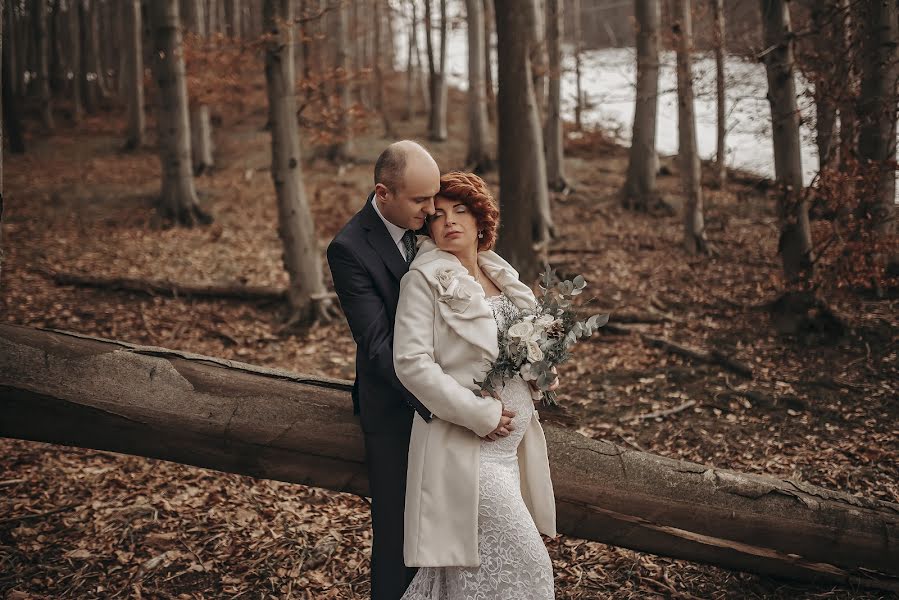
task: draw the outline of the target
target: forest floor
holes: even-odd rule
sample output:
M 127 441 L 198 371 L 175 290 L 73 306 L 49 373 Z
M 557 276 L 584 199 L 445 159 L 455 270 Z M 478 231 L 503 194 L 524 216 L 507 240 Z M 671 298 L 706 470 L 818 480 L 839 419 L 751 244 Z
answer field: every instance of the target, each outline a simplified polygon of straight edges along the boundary
M 569 136 L 566 168 L 576 191 L 552 199 L 559 235 L 549 250 L 551 263 L 562 272 L 584 274 L 596 309 L 609 311 L 620 332 L 604 331 L 579 345 L 561 372 L 560 402 L 567 406 L 569 425 L 584 434 L 665 456 L 736 470 L 792 478 L 866 497 L 899 502 L 899 359 L 899 300 L 877 300 L 844 291 L 829 292 L 828 303 L 847 326 L 844 335 L 779 336 L 763 306 L 778 296 L 780 285 L 775 206 L 764 185 L 747 177 L 721 191 L 705 187 L 706 224 L 714 255 L 692 257 L 682 250 L 680 217 L 627 213 L 617 202 L 627 163 L 626 149 L 598 132 Z M 286 309 L 281 304 L 165 296 L 57 285 L 50 275 L 58 272 L 179 282 L 285 286 L 274 192 L 268 168 L 270 151 L 262 77 L 251 83 L 240 101 L 214 108 L 217 169 L 196 179 L 202 203 L 215 217 L 214 225 L 192 229 L 160 227 L 152 204 L 159 187 L 159 161 L 152 145 L 133 153 L 122 152 L 124 113 L 118 110 L 91 117 L 78 126 L 61 125 L 53 135 L 31 134 L 26 155 L 7 155 L 0 320 L 172 348 L 330 377 L 353 378 L 354 343 L 344 320 L 283 336 L 277 331 Z M 370 525 L 367 503 L 360 497 L 137 457 L 0 438 L 0 595 L 9 598 L 367 598 Z M 861 589 L 805 586 L 562 536 L 547 542 L 555 566 L 557 598 L 882 598 L 886 595 Z M 303 166 L 321 248 L 360 206 L 370 189 L 374 158 L 387 143 L 377 117 L 356 140 L 357 164 L 339 168 L 312 158 Z M 426 144 L 444 171 L 463 166 L 466 133 L 463 94 L 451 89 L 450 141 Z M 751 380 L 716 365 L 693 362 L 648 343 L 641 333 L 721 353 L 752 366 Z M 399 81 L 389 88 L 396 137 L 424 138 L 425 115 L 402 121 Z M 665 174 L 658 183 L 671 204 L 680 204 L 679 178 Z M 636 418 L 652 411 L 677 407 L 691 399 L 694 406 L 663 418 Z M 676 174 L 674 159 L 662 157 L 662 166 Z

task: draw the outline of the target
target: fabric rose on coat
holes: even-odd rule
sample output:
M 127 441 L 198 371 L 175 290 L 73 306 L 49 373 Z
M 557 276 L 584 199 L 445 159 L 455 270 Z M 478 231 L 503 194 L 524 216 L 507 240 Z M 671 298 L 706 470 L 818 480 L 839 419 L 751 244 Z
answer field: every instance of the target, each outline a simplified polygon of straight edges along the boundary
M 462 285 L 459 278 L 460 274 L 458 271 L 451 268 L 446 268 L 436 273 L 436 277 L 438 285 L 439 295 L 438 300 L 445 303 L 455 312 L 464 312 L 468 307 L 472 298 L 471 292 Z

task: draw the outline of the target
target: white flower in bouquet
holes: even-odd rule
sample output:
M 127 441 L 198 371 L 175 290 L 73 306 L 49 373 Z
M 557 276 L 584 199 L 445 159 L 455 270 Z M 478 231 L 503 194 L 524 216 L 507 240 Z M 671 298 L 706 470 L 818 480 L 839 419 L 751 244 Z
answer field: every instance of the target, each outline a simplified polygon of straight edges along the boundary
M 555 367 L 570 358 L 569 349 L 579 338 L 589 336 L 597 329 L 608 322 L 609 314 L 594 315 L 583 321 L 578 321 L 572 305 L 572 298 L 581 293 L 586 286 L 586 281 L 580 274 L 571 280 L 558 281 L 553 271 L 549 267 L 543 275 L 535 310 L 525 312 L 504 331 L 498 331 L 499 356 L 491 365 L 483 381 L 475 382 L 484 391 L 493 394 L 507 381 L 517 374 L 540 390 L 544 404 L 556 405 L 556 392 L 549 390 L 556 378 Z

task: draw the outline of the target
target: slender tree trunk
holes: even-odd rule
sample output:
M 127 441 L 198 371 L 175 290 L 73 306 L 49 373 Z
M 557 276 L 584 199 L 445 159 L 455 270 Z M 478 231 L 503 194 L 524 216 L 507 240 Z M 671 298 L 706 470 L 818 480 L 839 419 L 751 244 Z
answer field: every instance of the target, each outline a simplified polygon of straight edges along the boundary
M 132 42 L 129 22 L 130 18 L 130 0 L 126 0 L 116 4 L 116 14 L 113 20 L 113 23 L 116 29 L 118 41 L 116 46 L 113 50 L 113 55 L 118 49 L 118 66 L 116 76 L 117 86 L 116 93 L 119 98 L 124 98 L 127 106 L 129 92 L 128 87 L 130 75 L 128 75 L 129 63 L 129 52 L 128 47 Z
M 412 12 L 408 35 L 407 52 L 406 102 L 403 118 L 404 121 L 410 121 L 414 112 L 415 93 L 414 93 L 416 74 L 414 63 L 415 61 L 415 55 L 418 51 L 417 34 L 417 13 L 415 0 L 410 0 L 410 4 Z
M 241 0 L 227 0 L 225 5 L 227 21 L 228 35 L 233 38 L 239 38 L 241 34 Z
M 352 74 L 351 97 L 355 95 L 355 101 L 368 109 L 370 105 L 367 98 L 365 86 L 360 75 L 364 66 L 363 59 L 365 41 L 360 24 L 360 2 L 351 2 L 347 4 L 349 10 L 347 24 L 348 28 L 347 37 L 349 41 L 349 63 Z
M 18 77 L 19 70 L 18 65 L 18 46 L 15 35 L 16 29 L 15 25 L 16 19 L 15 13 L 16 13 L 15 5 L 12 4 L 6 9 L 2 26 L 4 29 L 4 51 L 8 53 L 6 65 L 2 68 L 9 73 L 7 78 L 8 84 L 4 83 L 4 90 L 7 95 L 18 95 L 21 89 L 20 83 L 21 81 Z
M 682 184 L 686 200 L 684 210 L 684 246 L 689 254 L 705 253 L 707 249 L 706 236 L 704 226 L 703 203 L 701 180 L 701 166 L 697 148 L 692 65 L 693 38 L 692 25 L 692 0 L 674 0 L 672 13 L 674 21 L 672 29 L 676 41 L 677 67 L 679 150 Z
M 803 187 L 799 126 L 799 114 L 795 92 L 793 40 L 787 3 L 785 0 L 760 0 L 766 52 L 764 58 L 768 82 L 768 98 L 771 107 L 776 180 L 781 188 L 778 206 L 781 233 L 778 245 L 782 260 L 785 278 L 789 282 L 798 282 L 804 274 L 811 275 L 811 240 L 807 201 L 804 196 Z
M 368 496 L 363 435 L 349 406 L 352 382 L 318 378 L 206 356 L 79 335 L 0 324 L 0 436 L 150 457 L 255 477 L 296 483 Z M 558 515 L 558 529 L 563 535 L 784 579 L 894 591 L 899 573 L 898 504 L 821 488 L 802 481 L 728 470 L 641 452 L 545 423 L 544 428 Z
M 0 118 L 0 222 L 2 224 L 4 203 L 3 202 L 3 153 L 4 143 L 3 118 Z M 3 46 L 4 36 L 4 31 L 3 33 L 5 22 L 4 18 L 5 0 L 0 0 L 0 57 L 4 57 L 9 50 Z M 5 90 L 9 78 L 5 63 L 8 62 L 0 59 L 0 84 Z M 2 241 L 2 227 L 0 227 L 0 282 L 2 282 L 2 270 L 4 261 L 4 257 Z M 0 90 L 0 116 L 6 115 L 3 111 L 3 94 Z
M 837 38 L 834 42 L 842 59 L 835 63 L 835 81 L 841 82 L 838 104 L 840 145 L 839 150 L 840 170 L 848 171 L 850 163 L 857 159 L 858 119 L 856 103 L 859 91 L 859 79 L 857 66 L 859 62 L 856 44 L 853 39 L 854 25 L 850 0 L 837 0 L 839 15 L 837 22 Z
M 205 0 L 181 0 L 181 4 L 182 12 L 184 16 L 183 20 L 186 29 L 195 34 L 201 37 L 206 37 L 207 33 L 207 26 L 205 4 Z
M 296 116 L 297 109 L 294 83 L 295 79 L 293 54 L 294 38 L 292 21 L 294 16 L 293 0 L 264 0 L 264 20 L 266 29 L 274 34 L 265 47 L 265 70 L 272 140 L 272 154 L 271 171 L 277 198 L 279 221 L 278 231 L 283 245 L 283 260 L 290 279 L 288 295 L 291 312 L 288 324 L 304 321 L 311 315 L 326 319 L 332 316 L 333 307 L 326 298 L 318 241 L 315 225 L 303 186 L 299 134 Z
M 335 91 L 338 101 L 338 130 L 337 134 L 338 138 L 329 151 L 329 159 L 336 163 L 346 162 L 350 160 L 353 152 L 353 141 L 349 111 L 351 106 L 351 89 L 349 80 L 348 31 L 348 7 L 342 2 L 334 8 L 333 17 L 335 48 L 336 73 Z
M 210 113 L 208 105 L 202 104 L 193 109 L 190 121 L 191 129 L 192 166 L 194 175 L 199 175 L 214 168 L 212 133 Z
M 574 41 L 575 75 L 576 92 L 575 111 L 575 123 L 576 127 L 579 131 L 583 129 L 584 93 L 582 87 L 582 57 L 583 47 L 581 21 L 582 17 L 581 8 L 581 0 L 573 0 L 572 4 L 573 20 L 573 30 L 572 34 Z M 656 28 L 658 28 L 658 18 L 657 20 Z M 659 45 L 656 40 L 656 47 Z
M 833 0 L 802 0 L 800 4 L 808 10 L 810 19 L 810 33 L 809 48 L 811 56 L 806 72 L 814 91 L 813 95 L 816 112 L 815 123 L 819 170 L 821 174 L 836 162 L 838 145 L 834 143 L 837 123 L 837 100 L 844 82 L 837 78 L 839 71 L 837 63 L 845 59 L 835 48 L 835 43 L 839 38 L 839 30 L 835 22 L 839 18 L 837 2 Z
M 484 13 L 484 27 L 485 85 L 487 108 L 487 114 L 489 122 L 495 124 L 497 120 L 496 109 L 496 96 L 493 72 L 493 35 L 495 18 L 494 13 L 493 0 L 483 0 Z
M 72 74 L 72 86 L 71 90 L 73 105 L 73 120 L 76 124 L 80 123 L 83 117 L 84 77 L 82 66 L 82 43 L 80 8 L 82 0 L 70 0 L 68 5 L 69 47 L 69 57 Z
M 466 161 L 467 169 L 480 174 L 493 168 L 493 162 L 488 149 L 489 140 L 486 98 L 484 81 L 485 65 L 484 27 L 483 22 L 484 17 L 482 0 L 466 0 L 468 35 L 468 146 Z
M 21 154 L 25 152 L 22 117 L 18 97 L 12 90 L 11 80 L 16 73 L 9 66 L 10 57 L 8 44 L 4 44 L 2 50 L 2 123 L 9 141 L 9 151 L 14 154 Z M 6 39 L 11 37 L 8 31 Z
M 430 78 L 425 76 L 426 67 L 424 59 L 422 58 L 421 45 L 417 38 L 414 48 L 416 64 L 417 77 L 420 96 L 422 100 L 423 109 L 426 114 L 430 114 Z M 416 18 L 416 29 L 418 29 L 418 22 Z
M 425 0 L 425 15 L 429 73 L 429 88 L 430 102 L 429 125 L 429 138 L 433 141 L 443 141 L 447 139 L 447 89 L 445 73 L 446 66 L 447 22 L 446 0 L 440 0 L 440 44 L 439 71 L 435 61 L 433 42 L 431 4 L 431 0 Z
M 859 216 L 871 218 L 875 230 L 882 233 L 896 231 L 896 138 L 897 116 L 897 83 L 899 75 L 899 25 L 896 0 L 864 0 L 861 13 L 863 31 L 862 56 L 863 67 L 859 107 L 860 125 L 858 154 L 861 161 L 876 177 L 875 194 L 863 199 L 859 207 Z
M 545 132 L 545 151 L 548 186 L 555 191 L 563 191 L 569 187 L 565 176 L 563 130 L 561 114 L 561 41 L 563 30 L 563 10 L 564 0 L 546 0 L 546 42 L 548 61 L 548 93 Z
M 67 81 L 63 56 L 62 41 L 65 27 L 62 21 L 64 17 L 60 0 L 52 0 L 51 11 L 48 21 L 49 35 L 49 45 L 50 57 L 49 72 L 50 86 L 52 94 L 57 95 L 65 90 Z
M 498 243 L 500 253 L 518 269 L 524 281 L 529 282 L 535 278 L 541 265 L 534 243 L 534 224 L 537 220 L 544 224 L 538 242 L 545 242 L 549 236 L 545 231 L 551 221 L 548 211 L 548 192 L 541 126 L 534 95 L 530 55 L 534 33 L 528 29 L 534 26 L 532 18 L 533 8 L 520 0 L 495 0 L 498 56 L 498 72 L 499 82 L 498 105 L 499 131 L 498 148 L 500 179 L 500 209 L 503 219 Z
M 544 6 L 545 0 L 526 0 L 525 5 L 531 8 L 532 12 L 530 19 L 533 24 L 532 28 L 531 51 L 532 74 L 537 108 L 540 122 L 544 123 L 547 110 L 547 96 L 546 89 L 548 66 L 547 62 L 546 27 L 544 20 Z
M 49 76 L 49 52 L 50 42 L 48 34 L 48 13 L 46 0 L 36 0 L 32 1 L 35 42 L 37 50 L 37 75 L 36 80 L 43 124 L 46 129 L 50 131 L 54 130 L 54 123 Z
M 144 73 L 143 61 L 141 0 L 125 0 L 126 4 L 124 14 L 128 24 L 126 29 L 127 47 L 126 51 L 128 62 L 127 74 L 128 120 L 128 127 L 126 137 L 126 149 L 135 149 L 143 146 L 145 139 L 145 114 L 143 77 Z
M 185 70 L 178 0 L 155 0 L 149 3 L 153 31 L 154 51 L 153 70 L 159 89 L 157 117 L 158 129 L 158 142 L 162 172 L 162 180 L 159 208 L 163 217 L 187 226 L 210 223 L 213 218 L 199 207 L 191 165 L 191 144 Z
M 727 128 L 726 117 L 727 113 L 726 80 L 725 72 L 726 58 L 725 14 L 724 9 L 724 0 L 712 0 L 712 4 L 714 24 L 714 49 L 716 72 L 717 120 L 716 118 L 717 139 L 715 169 L 715 182 L 720 189 L 726 185 L 727 176 L 726 157 L 726 140 Z
M 384 24 L 382 17 L 382 3 L 386 4 L 386 0 L 374 0 L 374 20 L 375 24 L 373 54 L 376 108 L 381 115 L 384 133 L 384 138 L 391 139 L 394 135 L 387 104 L 385 101 L 385 89 L 382 61 L 383 63 L 382 42 L 383 38 L 382 31 Z
M 99 108 L 100 88 L 97 70 L 97 46 L 95 42 L 98 32 L 96 28 L 96 11 L 95 4 L 97 0 L 81 0 L 80 5 L 81 61 L 82 86 L 84 107 L 89 114 L 95 114 Z
M 634 118 L 627 176 L 622 196 L 624 207 L 645 211 L 661 203 L 656 189 L 657 157 L 656 145 L 659 66 L 659 43 L 660 9 L 659 0 L 635 0 L 637 55 L 637 82 Z
M 221 31 L 221 16 L 220 11 L 221 5 L 219 0 L 208 0 L 207 23 L 208 21 L 207 29 L 207 33 L 210 38 Z

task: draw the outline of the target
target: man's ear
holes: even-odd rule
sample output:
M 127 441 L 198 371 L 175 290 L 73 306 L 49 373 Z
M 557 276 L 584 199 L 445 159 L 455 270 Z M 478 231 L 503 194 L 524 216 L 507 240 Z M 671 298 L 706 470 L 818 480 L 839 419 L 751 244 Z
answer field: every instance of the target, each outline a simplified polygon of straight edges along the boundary
M 390 190 L 385 185 L 381 183 L 377 183 L 375 186 L 375 195 L 382 201 L 389 201 Z

